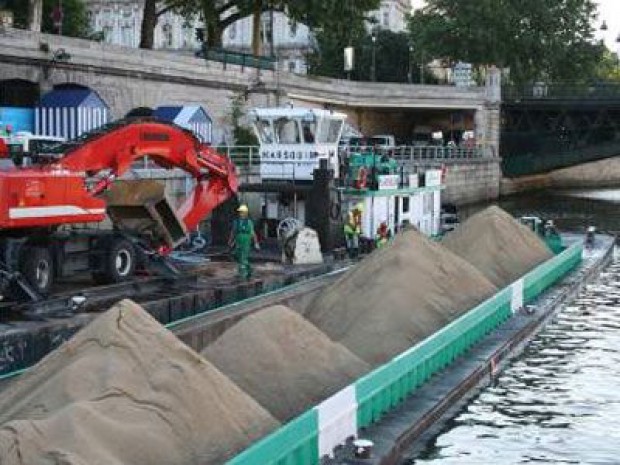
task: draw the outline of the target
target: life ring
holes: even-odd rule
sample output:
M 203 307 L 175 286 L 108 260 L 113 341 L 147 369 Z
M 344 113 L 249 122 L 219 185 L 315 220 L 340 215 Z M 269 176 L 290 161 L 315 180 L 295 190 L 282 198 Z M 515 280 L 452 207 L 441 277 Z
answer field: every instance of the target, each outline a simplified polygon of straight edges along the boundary
M 367 183 L 368 171 L 365 166 L 361 166 L 358 172 L 358 174 L 356 182 L 356 188 L 359 189 L 365 189 L 367 185 Z

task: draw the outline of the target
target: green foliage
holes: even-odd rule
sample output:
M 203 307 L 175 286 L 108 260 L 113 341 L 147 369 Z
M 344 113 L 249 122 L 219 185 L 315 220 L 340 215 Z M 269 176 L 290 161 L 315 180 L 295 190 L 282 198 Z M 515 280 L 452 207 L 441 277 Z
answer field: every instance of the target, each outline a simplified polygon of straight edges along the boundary
M 470 62 L 478 69 L 493 64 L 510 70 L 509 80 L 516 83 L 537 80 L 575 80 L 588 78 L 603 54 L 605 48 L 594 41 L 592 25 L 596 17 L 596 6 L 593 0 L 428 0 L 425 7 L 416 11 L 410 19 L 409 29 L 417 60 L 423 56 L 442 59 L 449 64 L 458 61 Z
M 375 51 L 376 81 L 381 82 L 408 82 L 410 78 L 413 83 L 420 83 L 420 62 L 415 60 L 415 54 L 410 51 L 409 36 L 405 33 L 397 33 L 392 31 L 379 29 L 375 32 L 376 40 L 374 47 Z M 344 53 L 344 47 L 341 42 L 321 33 L 317 36 L 321 55 L 312 56 L 310 60 L 310 73 L 339 78 L 347 77 L 343 69 Z M 373 48 L 372 35 L 364 30 L 350 42 L 354 48 L 354 69 L 351 73 L 351 79 L 362 81 L 368 81 L 372 79 L 372 62 Z M 434 83 L 438 80 L 425 68 L 424 83 Z
M 602 81 L 607 82 L 620 83 L 620 57 L 619 55 L 608 50 L 606 50 L 603 54 L 602 58 L 595 69 L 596 77 Z
M 62 0 L 62 6 L 64 14 L 62 29 L 62 34 L 66 36 L 84 38 L 88 37 L 90 33 L 90 28 L 88 19 L 86 6 L 83 0 Z M 55 0 L 44 0 L 43 7 L 43 19 L 42 28 L 43 32 L 58 33 L 53 23 L 52 14 L 54 7 L 59 3 Z
M 321 4 L 320 13 L 314 12 L 314 19 L 304 18 L 304 22 L 313 28 L 318 47 L 318 54 L 308 58 L 310 73 L 333 77 L 344 77 L 343 67 L 344 63 L 344 48 L 348 46 L 354 46 L 356 55 L 365 51 L 362 47 L 364 40 L 368 35 L 366 28 L 368 21 L 366 14 L 380 5 L 380 1 L 366 0 L 362 1 L 354 0 L 342 0 L 337 2 L 313 2 Z M 365 74 L 356 70 L 355 76 Z M 358 61 L 358 55 L 354 60 Z
M 251 146 L 258 145 L 258 140 L 251 129 L 241 124 L 241 120 L 245 117 L 246 112 L 245 103 L 245 95 L 243 93 L 233 95 L 230 99 L 230 110 L 229 117 L 231 125 L 233 128 L 233 137 L 236 145 L 243 146 Z
M 64 15 L 63 19 L 62 34 L 66 36 L 84 38 L 88 38 L 90 33 L 86 7 L 84 0 L 62 0 L 62 4 Z M 5 0 L 4 7 L 8 10 L 12 11 L 14 15 L 14 26 L 20 28 L 26 28 L 28 15 L 28 2 L 24 0 Z M 54 9 L 58 4 L 58 0 L 44 0 L 43 5 L 43 13 L 42 32 L 49 33 L 56 33 L 58 32 L 54 26 L 53 21 L 51 16 Z

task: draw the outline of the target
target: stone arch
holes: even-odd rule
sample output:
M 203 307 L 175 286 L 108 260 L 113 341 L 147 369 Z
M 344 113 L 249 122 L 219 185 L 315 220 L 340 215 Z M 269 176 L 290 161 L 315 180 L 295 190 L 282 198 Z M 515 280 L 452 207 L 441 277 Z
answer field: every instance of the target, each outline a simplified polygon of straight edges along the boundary
M 22 79 L 8 79 L 0 81 L 0 107 L 34 107 L 39 100 L 40 96 L 40 88 L 38 83 Z
M 150 107 L 142 106 L 141 107 L 137 107 L 130 110 L 125 116 L 126 118 L 141 117 L 149 117 L 153 115 L 154 109 Z
M 57 84 L 53 85 L 53 89 L 56 90 L 70 90 L 75 89 L 88 90 L 94 92 L 98 94 L 97 91 L 86 85 L 84 85 L 72 82 L 64 82 Z

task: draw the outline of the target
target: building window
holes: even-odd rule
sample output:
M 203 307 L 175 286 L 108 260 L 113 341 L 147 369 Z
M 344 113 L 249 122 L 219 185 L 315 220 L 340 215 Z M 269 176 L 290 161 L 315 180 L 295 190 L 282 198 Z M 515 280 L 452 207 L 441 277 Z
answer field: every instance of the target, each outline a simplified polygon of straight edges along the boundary
M 162 28 L 163 34 L 163 47 L 167 48 L 171 48 L 173 45 L 173 39 L 172 26 L 169 24 L 164 24 Z
M 237 26 L 236 22 L 234 23 L 232 23 L 228 28 L 228 34 L 230 39 L 233 40 L 236 38 L 237 30 Z
M 297 34 L 298 26 L 297 22 L 293 21 L 289 23 L 289 33 L 291 38 L 295 38 Z
M 264 15 L 262 19 L 262 35 L 263 43 L 266 44 L 270 44 L 272 40 L 273 36 L 272 31 L 272 26 L 271 19 L 269 14 L 268 12 L 266 16 Z
M 107 25 L 103 27 L 103 38 L 106 43 L 111 43 L 112 41 L 113 29 L 111 26 Z
M 128 25 L 124 25 L 121 29 L 121 41 L 122 45 L 130 47 L 134 46 L 133 35 L 133 27 L 132 27 Z
M 192 47 L 191 46 L 193 28 L 191 24 L 187 22 L 185 22 L 184 24 L 183 22 L 182 30 L 183 48 L 187 49 Z

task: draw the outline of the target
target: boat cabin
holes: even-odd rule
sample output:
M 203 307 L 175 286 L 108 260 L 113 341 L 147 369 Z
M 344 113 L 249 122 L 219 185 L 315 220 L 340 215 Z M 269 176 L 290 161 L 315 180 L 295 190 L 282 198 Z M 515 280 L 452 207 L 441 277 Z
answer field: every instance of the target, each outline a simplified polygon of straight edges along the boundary
M 296 107 L 285 107 L 281 108 L 270 108 L 254 109 L 249 112 L 249 116 L 260 143 L 260 175 L 262 180 L 279 180 L 312 181 L 314 169 L 319 168 L 320 160 L 326 159 L 338 178 L 339 174 L 338 147 L 346 115 L 328 110 Z

